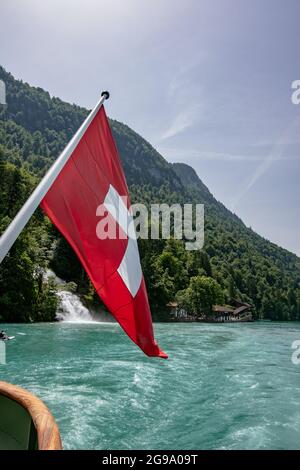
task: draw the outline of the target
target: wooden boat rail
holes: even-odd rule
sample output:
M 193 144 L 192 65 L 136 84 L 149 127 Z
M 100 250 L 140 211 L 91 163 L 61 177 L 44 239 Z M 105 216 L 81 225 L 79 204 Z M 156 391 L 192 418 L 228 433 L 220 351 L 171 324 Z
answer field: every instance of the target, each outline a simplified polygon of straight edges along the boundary
M 31 418 L 37 432 L 38 450 L 62 450 L 62 444 L 58 427 L 51 413 L 45 404 L 41 400 L 31 393 L 19 387 L 0 380 L 0 394 L 18 403 L 27 411 Z

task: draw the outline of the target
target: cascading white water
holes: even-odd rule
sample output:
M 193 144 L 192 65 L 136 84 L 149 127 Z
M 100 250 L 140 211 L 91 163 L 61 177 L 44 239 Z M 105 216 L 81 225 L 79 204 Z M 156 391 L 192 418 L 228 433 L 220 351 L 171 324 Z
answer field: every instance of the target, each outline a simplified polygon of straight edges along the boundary
M 89 323 L 93 322 L 102 323 L 115 323 L 114 318 L 107 312 L 96 309 L 91 312 L 85 307 L 81 301 L 80 297 L 76 294 L 67 290 L 67 283 L 61 279 L 51 270 L 49 269 L 44 271 L 44 277 L 46 280 L 53 279 L 58 288 L 57 295 L 59 299 L 59 305 L 56 314 L 57 320 L 65 322 L 76 323 Z
M 56 314 L 57 320 L 67 322 L 77 323 L 81 323 L 100 322 L 107 321 L 107 318 L 103 319 L 101 313 L 99 316 L 97 313 L 97 318 L 93 317 L 87 308 L 82 303 L 79 296 L 74 293 L 64 289 L 64 286 L 66 286 L 66 282 L 56 276 L 54 272 L 48 269 L 47 269 L 44 274 L 45 279 L 53 278 L 56 284 L 59 288 L 57 295 L 59 299 L 59 304 L 58 309 Z
M 95 321 L 89 311 L 82 303 L 79 297 L 74 293 L 62 290 L 58 292 L 58 296 L 60 300 L 59 307 L 56 316 L 59 321 L 80 323 L 93 322 Z

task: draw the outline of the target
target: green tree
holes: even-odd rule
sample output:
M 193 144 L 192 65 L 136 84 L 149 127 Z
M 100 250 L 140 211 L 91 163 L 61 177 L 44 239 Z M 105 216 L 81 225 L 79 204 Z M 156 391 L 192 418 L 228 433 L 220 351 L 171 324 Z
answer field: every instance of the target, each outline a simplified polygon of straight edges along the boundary
M 179 292 L 178 293 L 176 298 L 180 307 L 184 308 L 191 314 L 198 316 L 202 315 L 207 316 L 211 314 L 213 305 L 217 303 L 222 303 L 224 300 L 224 295 L 222 290 L 218 283 L 214 279 L 204 276 L 196 276 L 191 278 L 188 288 Z

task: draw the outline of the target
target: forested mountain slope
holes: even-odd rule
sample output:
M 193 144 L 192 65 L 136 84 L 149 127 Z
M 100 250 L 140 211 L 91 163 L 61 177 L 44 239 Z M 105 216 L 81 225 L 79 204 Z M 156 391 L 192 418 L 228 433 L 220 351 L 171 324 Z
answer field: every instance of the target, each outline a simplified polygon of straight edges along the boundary
M 182 242 L 174 240 L 144 240 L 140 242 L 141 257 L 153 313 L 157 315 L 164 312 L 166 303 L 176 298 L 181 299 L 190 292 L 189 287 L 209 283 L 213 286 L 210 302 L 219 301 L 228 302 L 233 296 L 252 303 L 260 317 L 275 319 L 300 319 L 300 261 L 297 256 L 264 239 L 245 226 L 241 220 L 216 200 L 191 167 L 182 163 L 170 164 L 147 142 L 127 126 L 112 119 L 111 124 L 127 178 L 133 201 L 149 204 L 153 202 L 178 203 L 203 203 L 205 207 L 205 243 L 203 251 L 185 252 Z M 7 84 L 7 107 L 0 106 L 0 171 L 0 229 L 3 230 L 32 189 L 77 129 L 87 114 L 88 110 L 51 97 L 47 92 L 17 80 L 0 66 L 0 78 Z M 0 315 L 6 320 L 48 319 L 54 316 L 55 302 L 54 288 L 40 277 L 40 267 L 51 265 L 59 276 L 76 283 L 78 291 L 89 302 L 97 301 L 93 290 L 75 256 L 41 212 L 37 211 L 33 220 L 0 268 Z M 30 261 L 30 269 L 25 267 Z

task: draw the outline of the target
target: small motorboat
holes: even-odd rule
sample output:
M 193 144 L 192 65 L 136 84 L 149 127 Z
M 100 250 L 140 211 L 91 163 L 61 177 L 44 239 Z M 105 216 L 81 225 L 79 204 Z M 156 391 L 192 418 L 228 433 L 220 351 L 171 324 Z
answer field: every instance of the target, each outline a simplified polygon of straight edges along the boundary
M 0 450 L 62 450 L 62 445 L 59 430 L 57 425 L 51 413 L 44 403 L 38 398 L 26 390 L 14 385 L 0 381 Z
M 4 341 L 11 340 L 15 338 L 15 336 L 8 336 L 6 332 L 3 330 L 1 330 L 0 333 L 0 340 Z
M 7 335 L 3 337 L 0 337 L 0 340 L 5 341 L 11 340 L 16 338 L 14 337 L 16 336 L 7 336 Z

